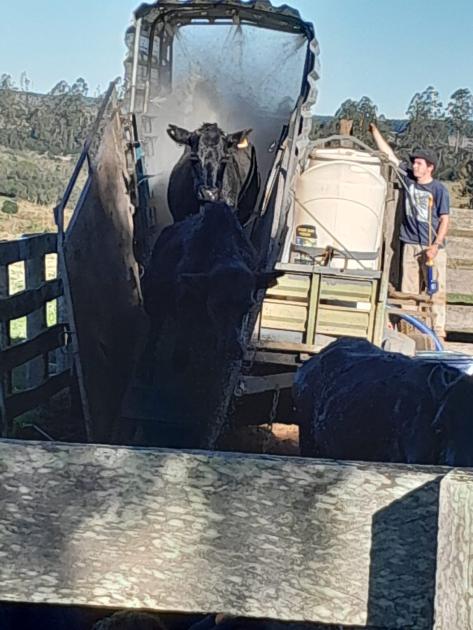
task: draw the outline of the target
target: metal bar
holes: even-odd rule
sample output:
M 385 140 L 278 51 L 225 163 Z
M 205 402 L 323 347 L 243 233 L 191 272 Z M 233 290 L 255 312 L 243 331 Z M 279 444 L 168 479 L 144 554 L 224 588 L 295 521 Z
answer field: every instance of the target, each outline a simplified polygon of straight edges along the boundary
M 55 233 L 40 234 L 25 236 L 17 240 L 0 242 L 0 265 L 8 265 L 13 263 L 46 255 L 52 253 L 56 253 L 57 249 L 57 237 Z
M 275 9 L 268 10 L 242 4 L 229 7 L 220 2 L 211 2 L 205 3 L 199 2 L 197 6 L 191 3 L 183 4 L 177 8 L 175 3 L 171 4 L 160 2 L 156 20 L 165 21 L 174 25 L 179 19 L 179 25 L 184 25 L 194 22 L 204 26 L 208 25 L 217 26 L 224 24 L 223 20 L 233 23 L 236 14 L 241 24 L 248 24 L 256 27 L 304 35 L 309 41 L 314 38 L 313 28 L 311 23 L 303 21 L 298 14 L 278 14 Z M 143 5 L 143 10 L 134 13 L 141 18 L 147 16 L 150 5 Z
M 371 287 L 370 308 L 368 328 L 368 341 L 374 342 L 374 338 L 375 321 L 377 312 L 376 303 L 376 297 L 377 290 L 376 292 L 377 285 L 376 281 L 371 281 Z
M 150 93 L 150 88 L 152 69 L 152 58 L 154 46 L 154 41 L 157 22 L 155 21 L 152 26 L 150 32 L 149 37 L 148 50 L 147 69 L 145 87 L 144 101 L 143 106 L 143 113 L 146 114 L 148 110 L 148 105 Z M 133 113 L 134 109 L 130 109 L 131 113 Z
M 14 320 L 29 314 L 38 309 L 47 301 L 54 300 L 62 294 L 62 281 L 57 277 L 56 279 L 44 282 L 40 287 L 19 292 L 6 298 L 0 298 L 0 319 L 3 321 Z
M 45 282 L 45 258 L 43 256 L 25 260 L 25 270 L 26 290 L 35 290 L 40 288 Z M 41 356 L 37 356 L 27 364 L 27 387 L 30 388 L 38 386 L 47 378 L 48 366 L 48 353 L 44 352 Z M 35 337 L 45 330 L 47 326 L 46 307 L 47 302 L 43 302 L 37 309 L 27 315 L 27 339 Z
M 70 179 L 63 196 L 61 200 L 54 210 L 55 220 L 57 226 L 60 233 L 64 232 L 64 210 L 69 200 L 85 160 L 87 159 L 89 150 L 97 132 L 110 99 L 115 89 L 115 81 L 112 81 L 109 86 L 105 95 L 93 126 L 84 144 L 83 148 Z
M 315 353 L 319 350 L 315 344 L 310 344 L 294 342 L 290 342 L 260 339 L 252 342 L 253 348 L 264 351 L 273 350 L 286 352 L 307 353 Z
M 318 274 L 312 274 L 311 283 L 308 313 L 306 336 L 305 343 L 311 345 L 315 343 L 316 323 L 317 319 L 321 276 Z
M 11 375 L 10 371 L 5 374 L 2 370 L 0 373 L 0 437 L 8 437 L 9 433 L 9 426 L 6 408 L 6 397 L 10 391 Z M 9 274 L 7 265 L 0 265 L 0 299 L 4 299 L 8 297 L 9 293 Z M 0 321 L 0 353 L 4 351 L 8 346 L 10 342 L 9 325 L 9 321 Z
M 57 324 L 41 332 L 36 336 L 2 350 L 0 354 L 0 371 L 5 372 L 9 371 L 16 367 L 33 359 L 43 353 L 46 353 L 64 345 L 65 337 L 68 328 L 63 324 Z
M 379 279 L 382 275 L 382 271 L 370 270 L 364 270 L 352 269 L 344 270 L 315 265 L 313 267 L 309 265 L 294 263 L 278 263 L 274 266 L 276 270 L 280 270 L 302 274 L 317 273 L 328 276 L 333 276 L 340 277 L 344 279 L 356 279 L 360 280 L 368 278 L 373 279 Z
M 262 376 L 243 376 L 239 384 L 239 387 L 243 395 L 248 395 L 261 393 L 278 389 L 290 389 L 293 384 L 295 372 L 288 372 Z
M 6 399 L 6 403 L 7 417 L 10 423 L 16 417 L 43 404 L 47 403 L 51 397 L 64 389 L 70 387 L 72 375 L 70 371 L 66 371 L 51 377 L 37 387 L 25 390 L 18 393 L 14 394 Z
M 134 46 L 133 55 L 133 59 L 132 76 L 130 90 L 130 111 L 133 112 L 135 107 L 136 93 L 136 86 L 139 58 L 140 42 L 142 22 L 142 18 L 139 18 L 136 22 L 135 29 Z
M 64 252 L 64 232 L 58 233 L 58 264 L 59 276 L 62 280 L 65 307 L 67 308 L 67 319 L 71 336 L 71 343 L 74 365 L 76 372 L 82 407 L 84 422 L 85 433 L 88 440 L 91 440 L 92 430 L 92 423 L 89 403 L 84 380 L 84 374 L 80 358 L 73 304 L 72 295 Z

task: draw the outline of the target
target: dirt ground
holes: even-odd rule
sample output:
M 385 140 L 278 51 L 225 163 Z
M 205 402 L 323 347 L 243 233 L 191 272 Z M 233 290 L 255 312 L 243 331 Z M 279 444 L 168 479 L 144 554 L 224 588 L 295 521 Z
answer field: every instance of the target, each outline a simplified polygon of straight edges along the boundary
M 296 456 L 300 454 L 299 449 L 299 426 L 274 423 L 276 424 L 270 425 L 251 426 L 235 428 L 227 432 L 219 445 L 219 450 L 236 452 L 265 454 L 288 455 Z

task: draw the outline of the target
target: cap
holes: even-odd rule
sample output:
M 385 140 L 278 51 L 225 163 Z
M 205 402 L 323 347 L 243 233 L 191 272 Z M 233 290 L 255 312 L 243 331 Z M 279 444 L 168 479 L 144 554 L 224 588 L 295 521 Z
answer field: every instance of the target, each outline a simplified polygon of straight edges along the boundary
M 427 149 L 417 149 L 411 153 L 410 158 L 411 162 L 418 158 L 423 159 L 427 162 L 434 165 L 436 168 L 438 160 L 437 156 L 433 150 Z

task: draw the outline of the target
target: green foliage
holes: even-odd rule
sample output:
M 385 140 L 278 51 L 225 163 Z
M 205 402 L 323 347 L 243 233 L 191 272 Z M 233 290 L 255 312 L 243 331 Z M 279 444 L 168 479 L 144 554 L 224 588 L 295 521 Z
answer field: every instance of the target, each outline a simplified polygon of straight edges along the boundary
M 0 148 L 0 191 L 7 195 L 30 201 L 35 204 L 50 205 L 57 203 L 64 192 L 65 187 L 74 167 L 76 159 L 75 157 L 50 157 L 33 152 Z M 75 202 L 78 193 L 76 190 L 70 202 Z
M 418 147 L 431 147 L 438 153 L 439 161 L 436 172 L 437 178 L 447 180 L 455 181 L 461 178 L 463 169 L 468 158 L 468 152 L 461 147 L 461 140 L 472 131 L 471 117 L 473 113 L 473 99 L 468 89 L 455 90 L 450 99 L 445 109 L 440 101 L 438 92 L 430 85 L 424 92 L 416 94 L 410 102 L 407 112 L 409 117 L 408 124 L 404 132 L 397 137 L 397 152 L 402 157 L 406 157 L 414 149 Z M 456 141 L 452 143 L 452 134 Z
M 353 121 L 352 131 L 352 135 L 370 146 L 375 147 L 369 128 L 370 123 L 376 123 L 384 135 L 389 139 L 395 138 L 389 123 L 383 115 L 378 116 L 378 108 L 369 97 L 364 96 L 358 101 L 349 98 L 341 104 L 333 117 L 319 120 L 315 118 L 311 136 L 313 138 L 322 138 L 339 133 L 340 121 L 344 119 Z
M 467 160 L 466 160 L 462 170 L 463 180 L 464 183 L 462 193 L 465 196 L 470 200 L 470 207 L 473 206 L 473 157 L 471 157 Z
M 1 207 L 1 211 L 6 214 L 17 214 L 18 210 L 18 206 L 17 202 L 10 199 L 5 199 Z
M 87 134 L 97 114 L 99 99 L 87 98 L 88 86 L 83 78 L 78 78 L 71 86 L 65 81 L 58 82 L 47 95 L 28 92 L 31 82 L 24 72 L 21 77 L 21 90 L 16 87 L 10 75 L 4 74 L 0 75 L 0 146 L 0 187 L 0 192 L 39 204 L 55 204 L 62 195 L 75 163 L 75 157 L 81 150 Z M 70 202 L 75 202 L 76 192 Z
M 449 126 L 451 131 L 455 136 L 455 154 L 461 149 L 461 139 L 468 134 L 468 129 L 470 125 L 469 121 L 473 118 L 473 96 L 468 88 L 463 88 L 455 91 L 450 98 L 450 101 L 447 107 L 447 111 L 449 115 Z
M 421 93 L 416 93 L 411 100 L 406 113 L 411 121 L 422 123 L 428 120 L 443 118 L 443 106 L 439 99 L 439 95 L 437 90 L 433 86 L 429 86 Z
M 28 92 L 31 82 L 24 72 L 21 77 L 19 89 L 13 82 L 11 75 L 5 73 L 0 75 L 0 143 L 4 148 L 0 153 L 0 191 L 39 204 L 55 204 L 62 194 L 74 164 L 74 156 L 78 154 L 97 113 L 99 99 L 88 97 L 89 89 L 85 80 L 79 77 L 71 86 L 65 81 L 60 81 L 45 95 Z M 439 154 L 439 164 L 436 174 L 439 179 L 465 180 L 465 194 L 473 199 L 473 158 L 464 140 L 473 137 L 473 96 L 468 88 L 461 88 L 452 93 L 445 108 L 441 102 L 437 90 L 430 86 L 414 95 L 407 108 L 408 121 L 389 121 L 379 114 L 376 104 L 366 95 L 358 100 L 346 99 L 332 117 L 315 118 L 311 138 L 319 138 L 338 133 L 340 120 L 348 119 L 353 121 L 352 134 L 374 148 L 369 126 L 374 121 L 400 158 L 406 158 L 413 149 L 422 146 L 433 148 Z
M 352 135 L 374 147 L 373 139 L 369 131 L 369 123 L 374 122 L 391 145 L 398 156 L 405 160 L 413 150 L 420 147 L 428 147 L 434 149 L 440 158 L 436 173 L 436 178 L 454 181 L 465 180 L 465 194 L 473 198 L 473 157 L 471 151 L 467 150 L 467 140 L 473 138 L 473 96 L 468 88 L 458 89 L 452 94 L 446 107 L 441 103 L 438 92 L 433 86 L 428 86 L 425 90 L 414 95 L 407 108 L 408 121 L 390 121 L 378 113 L 376 105 L 366 95 L 358 101 L 351 99 L 344 101 L 333 116 L 314 120 L 311 138 L 322 138 L 339 132 L 340 121 L 344 119 L 353 120 Z
M 95 118 L 97 111 L 97 100 L 87 98 L 88 87 L 84 79 L 80 78 L 70 87 L 65 81 L 59 82 L 46 96 L 17 90 L 14 86 L 9 75 L 1 75 L 0 80 L 0 144 L 13 149 L 30 150 L 58 155 L 67 155 L 80 152 L 88 131 Z M 28 86 L 28 79 L 23 77 L 23 84 Z

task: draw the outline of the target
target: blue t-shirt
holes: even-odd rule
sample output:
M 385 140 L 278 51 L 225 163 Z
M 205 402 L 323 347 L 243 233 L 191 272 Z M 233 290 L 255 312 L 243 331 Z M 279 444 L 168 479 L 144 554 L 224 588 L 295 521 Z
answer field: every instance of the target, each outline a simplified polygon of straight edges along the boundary
M 425 246 L 429 246 L 429 207 L 432 219 L 431 242 L 435 241 L 441 215 L 446 215 L 450 213 L 449 193 L 445 186 L 436 179 L 427 184 L 419 184 L 412 175 L 410 171 L 404 178 L 404 182 L 410 194 L 404 190 L 404 214 L 400 232 L 400 240 L 405 243 L 418 244 Z

